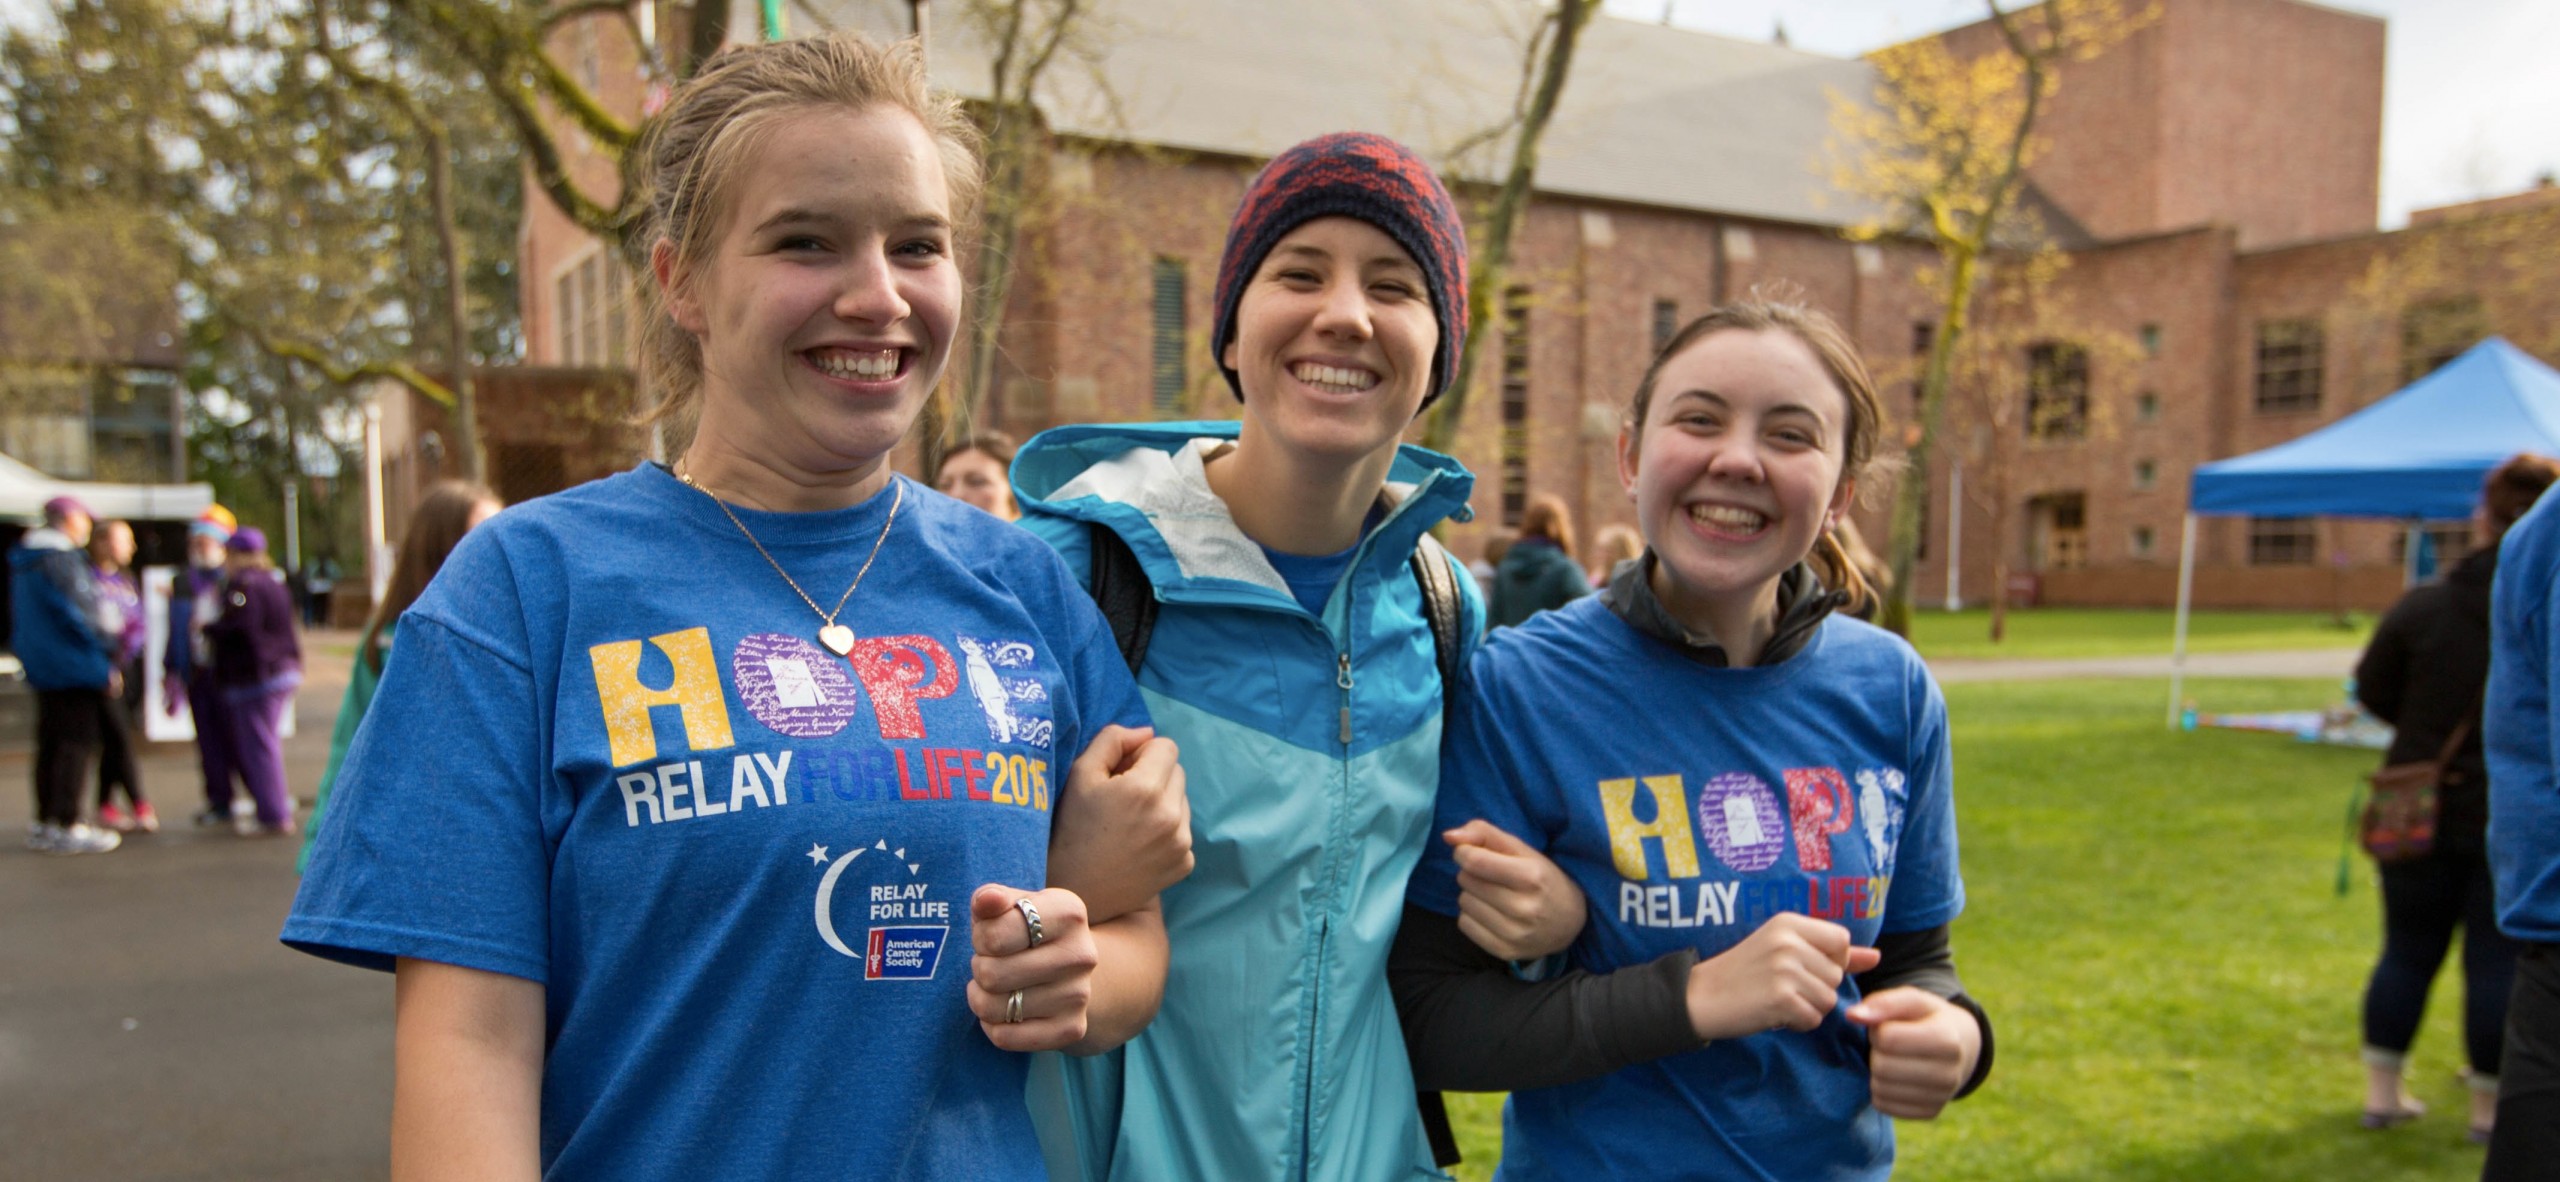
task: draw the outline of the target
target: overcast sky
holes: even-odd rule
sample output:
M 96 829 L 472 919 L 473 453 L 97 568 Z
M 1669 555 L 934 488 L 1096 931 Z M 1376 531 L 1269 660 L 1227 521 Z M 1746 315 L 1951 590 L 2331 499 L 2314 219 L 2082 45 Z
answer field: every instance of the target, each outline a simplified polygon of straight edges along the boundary
M 2548 56 L 2560 39 L 2560 4 L 2549 0 L 2344 0 L 2329 7 L 2384 17 L 2388 22 L 2380 216 L 2386 228 L 2404 224 L 2408 210 L 2524 189 L 2539 172 L 2560 172 L 2560 73 Z M 1981 0 L 1606 0 L 1607 12 L 1630 19 L 1662 20 L 1667 10 L 1671 23 L 1732 36 L 1767 39 L 1782 22 L 1792 46 L 1843 57 L 1981 19 L 1987 10 Z

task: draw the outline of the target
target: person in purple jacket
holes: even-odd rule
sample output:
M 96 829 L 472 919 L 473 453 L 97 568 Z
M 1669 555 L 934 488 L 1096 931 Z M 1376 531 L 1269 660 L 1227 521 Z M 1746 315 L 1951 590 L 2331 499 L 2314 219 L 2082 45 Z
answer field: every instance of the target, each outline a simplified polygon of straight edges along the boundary
M 283 714 L 303 676 L 292 598 L 268 555 L 263 532 L 244 525 L 226 542 L 227 562 L 215 617 L 203 626 L 212 652 L 213 682 L 227 709 L 232 750 L 242 780 L 256 804 L 255 828 L 243 826 L 243 834 L 283 835 L 295 832 L 294 801 L 286 786 L 279 729 Z
M 137 545 L 130 524 L 121 520 L 100 521 L 92 533 L 89 550 L 100 601 L 100 626 L 113 629 L 117 645 L 112 657 L 122 689 L 104 700 L 100 726 L 103 745 L 98 777 L 96 814 L 99 827 L 123 833 L 158 831 L 159 820 L 142 787 L 134 723 L 139 714 L 144 680 L 140 663 L 145 646 L 146 628 L 140 591 L 132 567 Z M 120 789 L 128 807 L 119 807 L 114 800 Z

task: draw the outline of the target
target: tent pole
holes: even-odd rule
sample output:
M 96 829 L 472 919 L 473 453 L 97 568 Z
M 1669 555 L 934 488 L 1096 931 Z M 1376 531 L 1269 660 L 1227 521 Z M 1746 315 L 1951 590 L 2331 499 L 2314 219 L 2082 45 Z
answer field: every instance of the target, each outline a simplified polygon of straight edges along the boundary
M 2197 525 L 2195 513 L 2189 512 L 2184 517 L 2182 532 L 2180 570 L 2174 632 L 2167 723 L 2170 729 L 2176 729 L 2180 724 L 2182 690 L 2192 592 Z

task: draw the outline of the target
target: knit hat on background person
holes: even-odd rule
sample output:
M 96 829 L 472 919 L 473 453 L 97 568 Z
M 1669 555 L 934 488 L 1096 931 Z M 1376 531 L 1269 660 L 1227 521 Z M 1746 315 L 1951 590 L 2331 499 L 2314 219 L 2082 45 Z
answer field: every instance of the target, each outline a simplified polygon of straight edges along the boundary
M 1465 337 L 1468 253 L 1463 223 L 1447 190 L 1427 164 L 1398 142 L 1370 133 L 1341 131 L 1305 141 L 1276 156 L 1251 183 L 1228 231 L 1217 278 L 1211 354 L 1240 402 L 1244 398 L 1238 373 L 1224 364 L 1225 346 L 1234 338 L 1243 289 L 1272 247 L 1305 222 L 1328 216 L 1347 216 L 1366 222 L 1392 237 L 1421 267 L 1441 336 L 1422 406 L 1427 407 L 1447 388 Z
M 252 525 L 240 528 L 231 534 L 225 544 L 226 549 L 235 553 L 258 553 L 267 550 L 267 541 L 262 531 Z
M 217 503 L 209 505 L 190 526 L 190 536 L 209 536 L 218 541 L 227 541 L 237 528 L 237 520 L 233 513 Z
M 94 520 L 95 515 L 83 502 L 69 495 L 62 495 L 51 498 L 42 504 L 41 511 L 46 522 L 61 522 L 76 514 Z

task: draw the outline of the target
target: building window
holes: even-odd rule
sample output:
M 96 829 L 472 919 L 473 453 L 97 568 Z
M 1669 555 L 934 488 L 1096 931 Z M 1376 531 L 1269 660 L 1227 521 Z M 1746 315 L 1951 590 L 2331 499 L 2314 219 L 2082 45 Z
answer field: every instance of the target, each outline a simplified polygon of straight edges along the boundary
M 1520 524 L 1526 505 L 1529 402 L 1530 328 L 1530 292 L 1526 286 L 1507 287 L 1502 297 L 1501 409 L 1500 451 L 1502 523 L 1515 528 Z
M 558 361 L 564 365 L 627 369 L 630 364 L 628 336 L 628 282 L 626 273 L 609 250 L 598 247 L 555 279 L 555 314 L 558 336 Z
M 2047 440 L 2079 439 L 2086 434 L 2088 405 L 2088 361 L 2085 349 L 2066 343 L 2050 342 L 2030 346 L 2027 351 L 2028 378 L 2026 432 L 2030 439 Z
M 2155 461 L 2148 459 L 2142 459 L 2135 462 L 2133 468 L 2133 487 L 2137 490 L 2150 490 L 2156 486 L 2157 468 Z
M 2443 523 L 2424 526 L 2424 532 L 2431 546 L 2438 569 L 2448 566 L 2468 554 L 2473 545 L 2469 523 Z M 2394 531 L 2391 547 L 2391 562 L 2396 565 L 2405 565 L 2408 558 L 2407 552 L 2409 533 L 2405 528 Z
M 2129 539 L 2129 550 L 2132 557 L 2138 559 L 2148 559 L 2154 556 L 2156 541 L 2155 531 L 2150 526 L 2136 526 L 2131 529 Z
M 2139 393 L 2136 400 L 2136 416 L 2138 422 L 2153 423 L 2158 421 L 2160 412 L 2160 399 L 2157 392 L 2146 390 Z
M 2252 517 L 2249 522 L 2248 564 L 2256 566 L 2312 565 L 2317 559 L 2316 519 L 2306 517 Z
M 2322 398 L 2324 334 L 2319 320 L 2264 320 L 2257 325 L 2254 410 L 2263 414 L 2317 411 Z
M 2478 343 L 2487 335 L 2486 323 L 2477 296 L 2461 296 L 2412 304 L 2405 312 L 2403 321 L 2402 378 L 2404 384 L 2425 376 Z
M 2158 357 L 2162 347 L 2162 328 L 2156 323 L 2144 323 L 2139 330 L 2139 340 L 2145 358 Z
M 1677 333 L 1680 327 L 1677 302 L 1669 299 L 1656 299 L 1653 304 L 1652 338 L 1654 352 L 1658 355 L 1661 351 Z
M 2028 502 L 2030 518 L 2030 568 L 2037 570 L 2073 570 L 2085 567 L 2087 558 L 2086 497 L 2078 491 L 2035 497 Z
M 1180 413 L 1188 383 L 1186 368 L 1186 274 L 1182 261 L 1159 257 L 1153 264 L 1152 333 L 1152 377 L 1154 410 L 1160 417 Z

